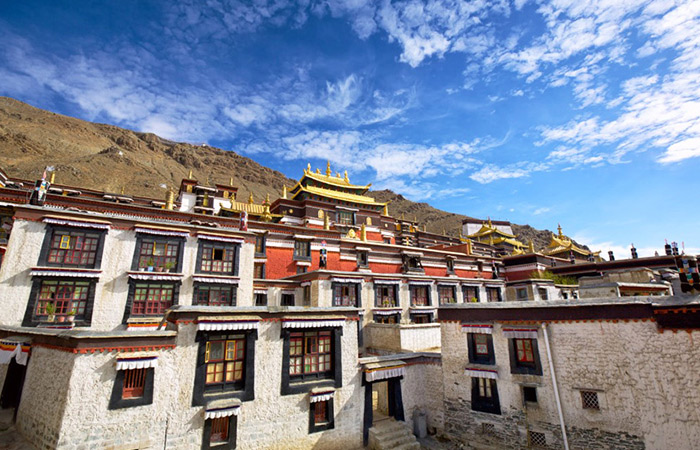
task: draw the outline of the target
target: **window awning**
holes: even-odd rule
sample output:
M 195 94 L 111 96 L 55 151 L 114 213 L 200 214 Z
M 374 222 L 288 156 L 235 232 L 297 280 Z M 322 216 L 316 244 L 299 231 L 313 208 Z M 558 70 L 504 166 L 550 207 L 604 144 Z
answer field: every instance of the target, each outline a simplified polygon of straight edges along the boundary
M 378 279 L 373 279 L 373 283 L 375 284 L 394 285 L 399 285 L 402 283 L 401 280 L 396 280 Z
M 118 371 L 123 370 L 144 369 L 157 367 L 157 358 L 158 356 L 152 353 L 135 352 L 133 353 L 123 353 L 117 356 L 116 369 Z
M 189 231 L 184 231 L 172 230 L 164 228 L 154 228 L 138 227 L 138 226 L 134 228 L 135 232 L 139 233 L 157 235 L 165 236 L 184 237 L 189 237 Z
M 265 294 L 265 296 L 268 292 L 268 290 L 266 289 L 254 289 L 253 293 L 256 294 Z
M 193 281 L 201 283 L 220 284 L 226 284 L 235 285 L 239 284 L 239 280 L 230 278 L 211 277 L 197 276 L 193 276 Z
M 259 320 L 247 320 L 205 319 L 200 319 L 198 322 L 198 331 L 217 331 L 240 330 L 250 330 L 257 329 L 258 327 Z
M 438 281 L 438 286 L 455 287 L 459 286 L 459 283 L 457 282 L 448 282 Z
M 401 312 L 401 308 L 396 308 L 392 309 L 373 309 L 373 314 L 378 315 L 391 315 L 400 314 Z
M 493 329 L 493 325 L 477 324 L 462 324 L 462 331 L 471 333 L 482 334 L 492 334 Z
M 418 286 L 429 286 L 433 285 L 433 282 L 431 281 L 425 281 L 409 280 L 409 285 Z
M 282 324 L 283 328 L 313 328 L 336 327 L 342 327 L 345 322 L 345 318 L 341 319 L 284 319 Z
M 334 397 L 335 390 L 326 388 L 313 388 L 310 393 L 310 403 L 312 403 L 330 400 Z
M 179 281 L 182 279 L 182 275 L 165 274 L 164 272 L 140 272 L 136 273 L 132 272 L 133 273 L 129 273 L 129 278 L 137 280 L 144 280 L 167 281 Z
M 480 369 L 472 368 L 465 369 L 465 375 L 467 375 L 475 378 L 498 379 L 498 373 L 496 370 Z
M 405 375 L 405 368 L 406 364 L 404 361 L 394 360 L 395 361 L 390 361 L 378 363 L 370 363 L 365 366 L 365 377 L 366 381 L 371 382 L 393 378 Z
M 109 223 L 76 220 L 72 220 L 50 217 L 44 217 L 42 221 L 45 223 L 67 226 L 88 228 L 101 229 L 109 229 L 110 227 Z
M 13 357 L 18 364 L 26 366 L 27 364 L 31 346 L 29 338 L 21 337 L 7 337 L 0 340 L 0 364 L 9 364 Z
M 49 269 L 39 268 L 31 269 L 30 276 L 45 277 L 53 277 L 86 278 L 99 278 L 101 271 L 77 270 Z
M 500 284 L 499 284 L 486 284 L 486 287 L 493 288 L 500 288 L 504 286 Z
M 207 234 L 196 234 L 199 239 L 214 241 L 217 241 L 231 243 L 236 243 L 241 244 L 245 241 L 240 238 L 223 236 Z
M 503 333 L 504 337 L 509 338 L 532 339 L 537 339 L 538 335 L 537 329 L 533 328 L 503 328 Z
M 343 283 L 362 283 L 363 279 L 359 278 L 335 278 L 335 277 L 331 279 L 332 282 Z

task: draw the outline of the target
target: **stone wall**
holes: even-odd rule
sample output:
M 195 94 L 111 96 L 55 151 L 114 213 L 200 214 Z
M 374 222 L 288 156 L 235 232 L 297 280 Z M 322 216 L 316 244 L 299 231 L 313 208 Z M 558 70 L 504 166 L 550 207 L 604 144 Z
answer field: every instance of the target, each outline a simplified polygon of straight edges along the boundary
M 440 349 L 440 325 L 436 323 L 428 324 L 387 324 L 369 323 L 364 328 L 364 345 L 369 348 L 375 349 L 395 351 L 422 351 Z
M 441 434 L 444 428 L 444 404 L 442 370 L 439 358 L 413 363 L 411 359 L 407 361 L 406 374 L 401 384 L 406 422 L 412 425 L 414 410 L 417 408 L 425 411 L 428 426 Z

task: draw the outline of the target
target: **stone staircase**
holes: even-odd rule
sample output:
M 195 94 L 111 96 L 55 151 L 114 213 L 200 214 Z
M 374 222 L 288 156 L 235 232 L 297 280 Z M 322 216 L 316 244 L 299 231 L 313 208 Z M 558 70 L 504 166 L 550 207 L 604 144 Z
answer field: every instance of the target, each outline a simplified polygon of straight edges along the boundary
M 422 447 L 414 435 L 410 426 L 404 422 L 395 420 L 391 417 L 374 423 L 372 428 L 369 431 L 369 448 L 373 450 L 418 450 Z

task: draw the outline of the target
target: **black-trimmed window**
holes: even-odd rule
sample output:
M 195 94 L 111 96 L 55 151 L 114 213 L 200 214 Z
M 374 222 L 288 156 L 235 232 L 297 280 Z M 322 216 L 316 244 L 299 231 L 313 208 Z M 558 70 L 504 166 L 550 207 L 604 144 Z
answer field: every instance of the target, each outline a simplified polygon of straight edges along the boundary
M 309 427 L 309 433 L 313 433 L 335 428 L 334 427 L 334 411 L 333 398 L 323 401 L 318 401 L 310 404 Z
M 182 263 L 182 249 L 184 242 L 184 238 L 175 238 L 159 237 L 148 235 L 137 235 L 136 251 L 132 265 L 133 270 L 143 269 L 152 267 L 160 271 L 167 270 L 178 272 L 181 271 Z
M 337 326 L 332 328 L 308 329 L 286 329 L 282 329 L 283 347 L 282 380 L 282 395 L 308 392 L 315 387 L 342 387 L 342 357 L 341 346 L 342 328 Z
M 448 274 L 454 274 L 455 272 L 455 260 L 452 258 L 447 258 L 446 263 L 446 270 Z
M 548 300 L 548 293 L 546 288 L 538 288 L 538 294 L 540 298 L 540 300 Z
M 537 388 L 533 386 L 522 386 L 523 400 L 523 405 L 531 404 L 535 405 L 538 403 L 537 396 Z
M 501 415 L 501 413 L 496 380 L 492 379 L 472 377 L 472 394 L 471 396 L 472 410 L 488 413 Z
M 82 325 L 89 325 L 91 320 L 94 301 L 96 280 L 57 278 L 34 278 L 29 300 L 22 326 L 32 326 L 49 320 L 51 314 L 55 320 L 64 321 L 72 319 Z
M 205 421 L 203 431 L 202 450 L 216 449 L 219 450 L 232 450 L 236 448 L 237 432 L 237 417 L 234 415 L 209 419 Z
M 386 324 L 396 324 L 400 323 L 400 316 L 401 316 L 399 312 L 392 314 L 374 314 L 373 318 L 375 323 Z
M 198 273 L 208 273 L 224 275 L 237 275 L 238 271 L 238 263 L 239 245 L 214 241 L 200 240 L 199 244 L 196 267 Z
M 154 368 L 142 368 L 140 369 L 118 370 L 108 406 L 109 410 L 153 404 L 154 379 Z
M 194 292 L 194 305 L 211 306 L 236 306 L 237 286 L 233 285 L 203 284 L 195 283 Z
M 254 263 L 254 278 L 257 279 L 265 279 L 265 263 Z
M 340 306 L 361 307 L 360 283 L 336 283 L 332 283 L 333 299 L 333 306 Z
M 131 315 L 136 316 L 159 316 L 164 314 L 166 310 L 172 306 L 174 302 L 175 286 L 173 283 L 152 283 L 135 283 L 133 299 L 131 306 Z
M 509 341 L 509 351 L 511 367 L 511 373 L 516 374 L 542 375 L 541 362 L 539 356 L 537 341 L 536 339 L 531 339 L 511 338 Z
M 469 363 L 486 364 L 491 365 L 495 364 L 495 354 L 494 352 L 492 335 L 488 334 L 472 333 L 468 333 L 467 337 L 469 356 Z
M 199 345 L 198 351 L 193 400 L 193 406 L 204 406 L 207 402 L 218 399 L 235 397 L 245 401 L 254 399 L 254 354 L 257 332 L 253 331 L 224 333 L 218 332 L 198 332 L 196 339 Z
M 264 234 L 257 234 L 256 236 L 255 247 L 255 256 L 258 257 L 264 257 L 266 254 L 266 235 Z
M 48 226 L 39 260 L 39 265 L 45 266 L 87 268 L 99 268 L 100 266 L 106 231 L 98 231 Z
M 309 285 L 303 287 L 303 306 L 311 306 L 311 286 L 307 286 Z
M 375 284 L 375 307 L 399 307 L 398 287 L 397 285 L 381 284 Z
M 432 323 L 433 321 L 433 313 L 426 312 L 426 313 L 420 312 L 422 313 L 411 313 L 410 316 L 411 322 L 417 324 L 423 324 Z
M 337 211 L 337 213 L 338 223 L 342 225 L 355 225 L 355 213 L 350 211 Z
M 455 286 L 442 285 L 438 285 L 437 290 L 438 288 L 438 296 L 440 305 L 456 303 L 456 292 Z
M 267 306 L 268 302 L 268 296 L 266 292 L 264 293 L 256 293 L 254 294 L 255 306 Z
M 430 306 L 430 286 L 424 285 L 410 285 L 409 287 L 411 302 L 411 306 Z
M 357 254 L 357 267 L 360 268 L 368 268 L 369 266 L 369 252 L 365 251 L 358 251 Z
M 479 288 L 476 286 L 463 286 L 462 288 L 464 303 L 474 302 L 479 302 Z
M 528 289 L 525 287 L 519 287 L 521 288 L 516 288 L 516 300 L 521 301 L 527 301 L 528 299 Z
M 404 272 L 424 273 L 424 269 L 421 261 L 421 257 L 416 255 L 408 255 L 404 254 L 402 257 L 402 268 Z
M 296 240 L 294 243 L 294 248 L 293 259 L 296 260 L 311 261 L 311 242 L 307 240 Z
M 497 287 L 486 287 L 487 301 L 490 302 L 498 302 L 502 301 L 501 294 L 501 289 Z
M 295 294 L 291 293 L 282 293 L 281 296 L 281 306 L 295 306 Z

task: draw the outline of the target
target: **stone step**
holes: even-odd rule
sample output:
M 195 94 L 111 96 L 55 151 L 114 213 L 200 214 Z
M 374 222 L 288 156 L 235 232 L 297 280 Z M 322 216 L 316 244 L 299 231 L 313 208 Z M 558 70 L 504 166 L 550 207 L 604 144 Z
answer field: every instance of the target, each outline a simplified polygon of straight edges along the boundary
M 370 448 L 376 450 L 419 450 L 421 446 L 413 434 L 410 425 L 401 421 L 397 421 L 393 420 L 385 420 L 375 423 L 369 431 L 369 440 Z

